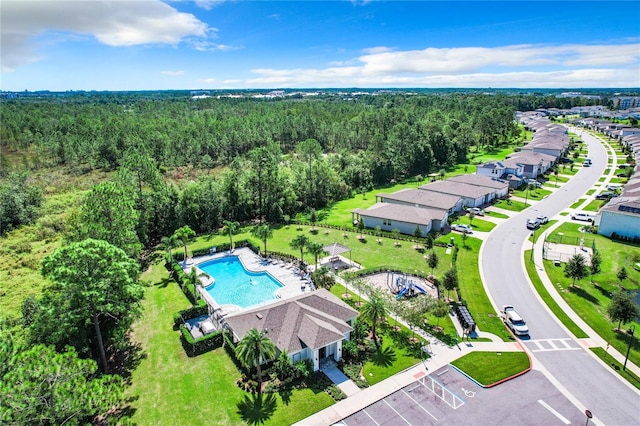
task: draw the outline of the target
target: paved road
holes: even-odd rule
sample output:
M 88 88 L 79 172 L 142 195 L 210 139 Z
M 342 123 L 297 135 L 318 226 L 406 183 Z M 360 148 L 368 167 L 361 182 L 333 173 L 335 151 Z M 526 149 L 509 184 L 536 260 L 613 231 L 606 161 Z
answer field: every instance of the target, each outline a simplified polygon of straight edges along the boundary
M 580 410 L 589 409 L 598 423 L 613 425 L 640 425 L 640 396 L 627 384 L 622 382 L 608 369 L 601 364 L 576 341 L 561 325 L 541 301 L 532 289 L 525 274 L 522 255 L 523 244 L 531 245 L 526 240 L 532 231 L 526 229 L 525 223 L 527 218 L 543 214 L 552 218 L 581 197 L 601 176 L 607 166 L 607 151 L 595 138 L 585 132 L 583 138 L 589 148 L 589 157 L 593 160 L 594 166 L 579 171 L 568 183 L 545 199 L 496 227 L 482 246 L 481 259 L 481 273 L 488 293 L 495 304 L 496 309 L 504 304 L 512 304 L 527 321 L 530 329 L 530 341 L 522 340 L 537 367 L 542 369 L 564 395 L 574 402 Z

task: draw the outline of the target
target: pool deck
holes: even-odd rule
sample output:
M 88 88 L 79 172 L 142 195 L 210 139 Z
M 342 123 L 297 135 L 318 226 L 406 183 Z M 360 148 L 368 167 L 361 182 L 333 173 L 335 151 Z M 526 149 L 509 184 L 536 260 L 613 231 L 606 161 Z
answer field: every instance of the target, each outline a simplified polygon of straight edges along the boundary
M 247 271 L 254 272 L 267 272 L 284 286 L 276 291 L 278 298 L 264 303 L 266 304 L 271 303 L 281 299 L 286 299 L 311 291 L 315 288 L 310 282 L 302 278 L 299 271 L 292 263 L 284 262 L 268 261 L 256 254 L 248 248 L 240 248 L 231 252 L 227 251 L 199 257 L 189 260 L 183 268 L 187 274 L 195 267 L 197 271 L 202 272 L 198 267 L 198 265 L 207 261 L 232 256 L 238 256 Z M 213 308 L 221 310 L 223 315 L 242 309 L 234 305 L 225 305 L 219 306 L 213 302 Z M 208 286 L 213 280 L 201 280 L 204 287 Z M 205 297 L 209 304 L 212 305 L 213 298 Z

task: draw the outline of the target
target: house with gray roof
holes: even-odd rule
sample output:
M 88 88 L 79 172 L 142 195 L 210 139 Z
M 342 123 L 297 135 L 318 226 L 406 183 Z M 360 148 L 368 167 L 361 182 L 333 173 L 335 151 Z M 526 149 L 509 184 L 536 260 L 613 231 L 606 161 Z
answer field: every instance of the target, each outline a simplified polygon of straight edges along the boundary
M 476 166 L 476 174 L 493 178 L 497 178 L 508 182 L 511 188 L 518 188 L 523 182 L 524 165 L 520 163 L 515 159 L 506 159 L 501 161 L 491 161 Z
M 446 210 L 424 207 L 417 207 L 403 204 L 389 203 L 377 203 L 367 209 L 356 209 L 352 211 L 352 218 L 355 220 L 363 220 L 366 228 L 375 228 L 379 226 L 381 230 L 388 231 L 392 231 L 397 228 L 401 234 L 414 235 L 416 227 L 420 228 L 422 235 L 425 235 L 433 230 L 439 231 L 447 225 L 448 213 Z
M 376 195 L 376 201 L 385 203 L 400 204 L 409 206 L 429 208 L 445 210 L 450 214 L 462 210 L 463 201 L 461 197 L 456 195 L 423 191 L 416 189 L 407 188 L 391 194 L 380 193 Z
M 493 192 L 494 192 L 491 188 L 477 186 L 459 182 L 455 182 L 450 180 L 439 181 L 426 184 L 419 187 L 420 190 L 456 195 L 462 197 L 463 201 L 463 207 L 479 207 L 491 201 Z
M 266 333 L 278 350 L 276 357 L 285 349 L 293 363 L 308 359 L 312 360 L 314 371 L 319 370 L 321 360 L 331 357 L 338 362 L 342 356 L 342 340 L 349 340 L 354 322 L 358 315 L 357 311 L 325 289 L 319 289 L 316 291 L 300 295 L 263 306 L 231 314 L 224 318 L 225 327 L 232 332 L 234 342 L 239 342 L 249 330 L 255 328 Z
M 463 183 L 493 189 L 492 199 L 495 198 L 503 198 L 508 195 L 509 185 L 507 181 L 498 178 L 486 176 L 478 174 L 463 174 L 461 175 L 454 176 L 448 179 L 450 181 Z
M 509 159 L 513 159 L 524 166 L 522 176 L 533 179 L 549 170 L 553 165 L 557 159 L 557 157 L 539 152 L 533 151 L 521 151 L 510 154 L 506 157 Z

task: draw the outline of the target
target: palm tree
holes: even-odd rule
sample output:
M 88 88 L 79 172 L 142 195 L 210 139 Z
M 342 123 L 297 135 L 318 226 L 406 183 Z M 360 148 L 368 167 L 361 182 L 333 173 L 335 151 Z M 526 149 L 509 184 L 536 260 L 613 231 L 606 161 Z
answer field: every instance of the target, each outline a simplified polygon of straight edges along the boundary
M 301 263 L 303 263 L 303 256 L 304 248 L 308 245 L 309 241 L 308 237 L 302 234 L 297 236 L 292 240 L 290 242 L 290 247 L 294 249 L 299 249 L 300 251 L 300 255 Z
M 187 256 L 188 258 L 187 251 L 187 244 L 196 234 L 187 224 L 174 232 L 173 236 L 184 245 L 184 260 L 186 266 Z
M 200 279 L 203 278 L 209 278 L 210 276 L 204 272 L 198 273 L 195 268 L 192 268 L 190 273 L 186 275 L 186 284 L 191 286 L 193 291 L 192 295 L 193 297 L 192 301 L 192 305 L 195 306 L 198 300 L 198 296 L 197 285 L 201 285 L 202 283 Z
M 173 235 L 169 236 L 162 237 L 161 242 L 162 247 L 166 250 L 167 260 L 170 262 L 173 258 L 172 253 L 172 249 L 178 246 L 178 239 L 174 233 Z
M 240 225 L 237 221 L 224 220 L 225 230 L 229 233 L 230 243 L 230 250 L 234 249 L 233 244 L 233 234 L 238 231 Z
M 262 389 L 262 377 L 260 365 L 261 361 L 265 361 L 275 357 L 276 349 L 275 345 L 266 335 L 267 331 L 258 331 L 255 327 L 249 330 L 238 344 L 236 350 L 236 355 L 239 361 L 248 368 L 255 366 L 257 370 L 258 390 L 258 394 L 261 394 Z
M 369 299 L 363 306 L 361 310 L 361 315 L 372 325 L 372 336 L 377 349 L 379 349 L 379 344 L 376 332 L 376 327 L 378 322 L 386 317 L 388 309 L 385 299 L 379 291 L 373 290 L 369 295 Z
M 318 266 L 318 257 L 324 253 L 323 245 L 321 243 L 315 242 L 308 242 L 306 248 L 308 253 L 314 256 L 315 258 L 315 266 L 314 270 L 317 270 Z
M 267 240 L 273 236 L 273 231 L 271 227 L 267 224 L 256 226 L 251 231 L 252 235 L 259 239 L 263 242 L 264 246 L 264 256 L 267 257 Z

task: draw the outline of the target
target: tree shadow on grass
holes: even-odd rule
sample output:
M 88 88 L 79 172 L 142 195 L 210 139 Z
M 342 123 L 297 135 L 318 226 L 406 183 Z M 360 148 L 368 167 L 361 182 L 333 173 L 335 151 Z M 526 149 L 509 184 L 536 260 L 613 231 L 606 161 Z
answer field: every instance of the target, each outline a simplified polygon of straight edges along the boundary
M 289 404 L 291 400 L 292 390 L 289 388 L 279 389 L 278 393 L 280 396 L 284 405 L 289 405 Z
M 581 288 L 577 287 L 569 286 L 567 290 L 580 297 L 594 304 L 599 305 L 599 301 L 593 296 Z
M 612 297 L 612 292 L 602 287 L 596 283 L 594 283 L 594 288 L 596 288 L 601 294 L 609 299 L 613 298 Z
M 373 363 L 378 366 L 389 367 L 396 361 L 397 357 L 394 350 L 389 347 L 385 347 L 387 348 L 377 350 L 370 358 Z
M 173 282 L 175 281 L 170 277 L 166 277 L 155 283 L 154 284 L 155 287 L 164 288 L 165 288 Z
M 265 395 L 261 394 L 245 395 L 244 399 L 237 404 L 238 412 L 243 421 L 250 425 L 259 425 L 263 424 L 272 417 L 277 406 L 277 402 L 274 394 L 270 393 Z

